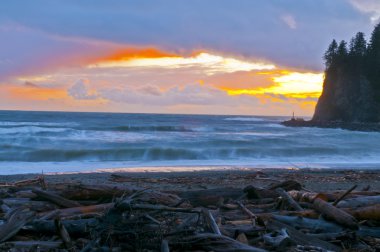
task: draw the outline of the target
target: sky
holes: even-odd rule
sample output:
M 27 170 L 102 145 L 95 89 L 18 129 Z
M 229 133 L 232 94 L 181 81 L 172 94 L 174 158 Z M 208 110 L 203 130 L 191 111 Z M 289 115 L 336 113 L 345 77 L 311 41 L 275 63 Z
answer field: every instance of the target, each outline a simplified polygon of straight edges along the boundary
M 93 111 L 108 112 L 269 115 L 291 115 L 293 111 L 299 116 L 311 116 L 322 89 L 324 67 L 322 57 L 325 50 L 333 38 L 349 40 L 356 32 L 361 31 L 369 36 L 373 26 L 380 21 L 380 0 L 191 0 L 132 0 L 3 0 L 0 9 L 0 109 L 13 110 Z

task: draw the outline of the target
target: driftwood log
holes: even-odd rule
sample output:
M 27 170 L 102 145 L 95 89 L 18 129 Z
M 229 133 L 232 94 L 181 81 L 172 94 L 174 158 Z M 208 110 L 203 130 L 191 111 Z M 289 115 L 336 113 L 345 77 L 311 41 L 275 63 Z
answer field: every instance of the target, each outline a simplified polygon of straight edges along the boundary
M 115 178 L 125 184 L 92 184 L 74 183 L 46 184 L 45 180 L 36 179 L 6 184 L 0 190 L 0 251 L 164 251 L 302 251 L 338 251 L 347 250 L 374 251 L 380 247 L 380 206 L 378 202 L 379 192 L 369 191 L 354 191 L 354 187 L 344 190 L 325 192 L 308 192 L 297 181 L 287 180 L 260 188 L 253 186 L 238 188 L 222 187 L 211 189 L 197 190 L 161 191 L 156 189 L 134 187 L 129 184 L 129 178 Z M 287 210 L 282 210 L 284 201 L 288 205 Z M 155 179 L 149 179 L 149 183 L 154 183 Z M 186 181 L 185 176 L 179 181 Z

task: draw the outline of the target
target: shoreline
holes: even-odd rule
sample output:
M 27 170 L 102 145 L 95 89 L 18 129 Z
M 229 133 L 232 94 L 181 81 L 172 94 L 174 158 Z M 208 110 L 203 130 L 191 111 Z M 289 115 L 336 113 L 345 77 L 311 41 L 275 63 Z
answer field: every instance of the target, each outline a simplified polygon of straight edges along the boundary
M 203 171 L 218 171 L 241 170 L 315 170 L 366 170 L 371 171 L 380 170 L 380 162 L 376 160 L 372 162 L 356 160 L 351 162 L 347 161 L 341 162 L 257 162 L 253 164 L 247 165 L 247 161 L 240 163 L 236 163 L 221 165 L 213 162 L 202 164 L 194 163 L 190 163 L 186 165 L 179 165 L 175 163 L 163 163 L 139 165 L 140 164 L 133 164 L 93 162 L 57 162 L 19 162 L 2 164 L 0 171 L 0 176 L 17 175 L 41 174 L 48 175 L 81 174 L 98 173 L 115 173 L 119 172 L 134 173 L 151 173 L 157 172 L 161 173 Z
M 156 169 L 148 170 L 141 168 L 117 170 L 97 172 L 79 173 L 66 173 L 44 174 L 43 175 L 47 183 L 74 183 L 97 184 L 111 183 L 116 184 L 127 184 L 136 186 L 170 190 L 187 190 L 222 187 L 226 186 L 240 188 L 253 184 L 257 186 L 266 186 L 274 182 L 285 179 L 289 179 L 297 181 L 304 185 L 307 189 L 314 191 L 333 190 L 345 190 L 355 184 L 362 188 L 370 186 L 372 190 L 376 190 L 380 191 L 380 169 L 325 169 L 307 168 L 301 169 L 253 168 L 241 167 L 233 169 L 226 167 L 223 169 L 205 169 L 205 167 L 197 167 L 200 169 L 186 170 L 173 169 L 163 170 L 157 166 Z M 25 174 L 0 175 L 0 183 L 11 183 L 17 181 L 31 179 L 41 175 L 41 174 L 32 173 Z M 183 181 L 182 185 L 179 181 Z

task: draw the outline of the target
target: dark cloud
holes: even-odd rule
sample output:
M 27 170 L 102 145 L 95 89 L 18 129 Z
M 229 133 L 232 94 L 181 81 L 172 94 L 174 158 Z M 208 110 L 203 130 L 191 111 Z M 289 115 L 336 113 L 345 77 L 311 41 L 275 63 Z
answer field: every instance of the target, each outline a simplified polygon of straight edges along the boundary
M 39 86 L 38 85 L 28 81 L 27 81 L 23 84 L 28 87 L 39 88 Z

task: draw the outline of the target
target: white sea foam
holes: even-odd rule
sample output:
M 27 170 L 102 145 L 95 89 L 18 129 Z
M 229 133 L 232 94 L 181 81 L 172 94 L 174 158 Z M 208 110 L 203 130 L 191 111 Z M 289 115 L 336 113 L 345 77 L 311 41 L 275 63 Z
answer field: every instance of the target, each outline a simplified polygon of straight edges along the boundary
M 265 120 L 265 119 L 257 117 L 229 117 L 231 118 L 226 118 L 223 120 L 228 121 L 238 121 L 255 122 L 260 122 Z

